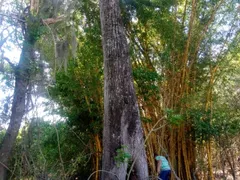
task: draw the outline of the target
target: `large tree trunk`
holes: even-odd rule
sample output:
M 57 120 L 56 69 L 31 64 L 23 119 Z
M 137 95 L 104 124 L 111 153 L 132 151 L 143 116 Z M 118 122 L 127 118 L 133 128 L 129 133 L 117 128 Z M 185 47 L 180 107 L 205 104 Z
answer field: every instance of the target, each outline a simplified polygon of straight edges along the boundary
M 129 55 L 129 48 L 126 37 L 124 28 L 121 17 L 119 2 L 118 0 L 100 0 L 100 12 L 103 41 L 104 61 L 104 119 L 103 142 L 103 155 L 102 166 L 103 170 L 101 178 L 104 180 L 112 179 L 118 179 L 122 180 L 126 179 L 127 168 L 128 164 L 126 163 L 116 162 L 114 158 L 117 156 L 117 150 L 122 148 L 122 146 L 126 146 L 125 151 L 132 155 L 132 161 L 136 164 L 134 164 L 138 179 L 146 179 L 148 176 L 148 169 L 141 125 L 138 105 L 133 84 L 132 72 Z M 116 165 L 120 163 L 120 166 Z
M 25 39 L 20 59 L 18 66 L 16 66 L 15 71 L 15 86 L 11 112 L 10 123 L 0 148 L 0 180 L 4 180 L 7 179 L 7 167 L 9 164 L 12 149 L 16 140 L 25 111 L 26 107 L 25 108 L 26 102 L 26 96 L 28 89 L 30 79 L 31 75 L 31 62 L 34 57 L 34 53 L 33 46 L 34 42 L 30 39 Z

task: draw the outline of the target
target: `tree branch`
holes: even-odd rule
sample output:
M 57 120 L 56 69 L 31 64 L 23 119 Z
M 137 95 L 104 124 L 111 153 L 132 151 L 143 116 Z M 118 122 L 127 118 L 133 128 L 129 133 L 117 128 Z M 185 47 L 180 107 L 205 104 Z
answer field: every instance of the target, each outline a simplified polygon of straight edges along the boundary
M 30 11 L 32 12 L 36 12 L 34 13 L 38 14 L 39 8 L 39 0 L 30 0 Z
M 6 61 L 11 67 L 15 72 L 16 67 L 10 60 L 9 58 L 5 57 L 1 58 Z
M 4 16 L 10 18 L 15 19 L 23 23 L 27 22 L 26 21 L 20 18 L 9 15 L 1 13 L 0 12 L 0 16 Z
M 42 23 L 46 25 L 47 23 L 47 25 L 54 24 L 63 20 L 65 17 L 64 15 L 61 15 L 55 18 L 52 18 L 42 19 Z
M 8 35 L 8 36 L 1 40 L 0 43 L 0 51 L 3 45 L 7 40 L 9 36 L 13 33 L 13 31 L 9 34 Z

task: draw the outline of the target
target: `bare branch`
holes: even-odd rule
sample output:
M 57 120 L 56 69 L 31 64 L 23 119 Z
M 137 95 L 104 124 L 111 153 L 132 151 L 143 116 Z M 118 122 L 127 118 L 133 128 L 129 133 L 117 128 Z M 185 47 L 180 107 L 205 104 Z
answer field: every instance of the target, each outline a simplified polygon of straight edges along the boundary
M 5 165 L 5 164 L 0 161 L 0 164 L 4 167 L 10 172 L 12 173 L 10 174 L 14 174 L 11 170 L 10 168 L 9 170 L 9 167 Z
M 2 40 L 0 42 L 0 51 L 3 45 L 7 40 L 9 36 L 14 32 L 12 31 L 9 35 Z
M 99 172 L 103 172 L 111 174 L 119 180 L 121 179 L 115 174 L 109 171 L 101 170 L 97 170 L 99 171 L 94 171 L 88 178 L 87 180 L 91 180 L 90 179 L 95 173 Z
M 16 66 L 11 62 L 9 58 L 5 57 L 2 57 L 2 59 L 6 61 L 11 67 L 14 71 L 16 68 Z
M 53 24 L 54 24 L 63 20 L 65 17 L 64 15 L 61 15 L 55 18 L 52 18 L 42 19 L 43 24 L 47 25 L 46 24 L 48 25 Z
M 0 12 L 0 16 L 4 16 L 12 19 L 15 19 L 23 23 L 27 22 L 26 21 L 18 17 L 16 17 L 9 15 L 1 13 Z

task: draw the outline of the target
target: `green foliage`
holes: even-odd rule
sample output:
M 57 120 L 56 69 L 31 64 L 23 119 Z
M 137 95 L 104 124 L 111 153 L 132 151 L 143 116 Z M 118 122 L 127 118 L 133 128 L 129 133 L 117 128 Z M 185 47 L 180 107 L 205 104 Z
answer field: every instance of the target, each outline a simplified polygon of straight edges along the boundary
M 208 141 L 212 138 L 214 138 L 218 143 L 221 138 L 224 139 L 227 137 L 233 137 L 240 133 L 240 121 L 239 114 L 235 112 L 234 114 L 229 108 L 224 108 L 226 109 L 219 109 L 215 110 L 212 114 L 210 111 L 206 111 L 197 109 L 191 110 L 190 115 L 193 121 L 194 135 L 195 133 L 195 139 L 198 143 L 202 143 Z M 227 140 L 225 143 L 228 144 Z
M 41 19 L 37 16 L 31 16 L 27 18 L 26 21 L 27 27 L 26 32 L 27 34 L 28 32 L 29 42 L 35 42 L 39 40 L 41 36 L 47 32 L 47 27 L 43 25 L 42 24 Z
M 165 110 L 167 117 L 167 122 L 172 125 L 178 126 L 182 124 L 180 123 L 182 123 L 184 119 L 182 115 L 177 113 L 172 109 L 167 109 Z
M 61 72 L 57 73 L 56 78 L 56 82 L 55 86 L 49 89 L 50 94 L 54 99 L 54 100 L 60 104 L 61 110 L 61 115 L 69 118 L 67 123 L 71 126 L 77 126 L 78 130 L 85 131 L 89 133 L 98 133 L 102 128 L 101 123 L 102 117 L 100 112 L 101 110 L 99 106 L 93 98 L 97 95 L 94 88 L 90 86 L 95 84 L 85 84 L 84 80 L 85 81 L 89 81 L 91 79 L 80 79 L 76 76 L 77 72 L 76 71 L 78 68 L 74 62 L 72 65 L 70 63 L 68 73 Z M 89 99 L 88 101 L 88 97 L 90 97 Z M 81 82 L 78 81 L 83 81 Z
M 60 106 L 61 112 L 60 110 L 61 115 L 68 118 L 68 125 L 72 127 L 74 126 L 79 130 L 89 135 L 102 132 L 102 105 L 103 69 L 102 65 L 103 61 L 101 42 L 100 23 L 98 17 L 98 10 L 92 2 L 88 1 L 82 4 L 83 8 L 81 10 L 87 18 L 85 22 L 87 24 L 82 24 L 83 32 L 78 32 L 77 36 L 79 45 L 75 60 L 69 61 L 67 72 L 59 71 L 56 75 L 56 84 L 49 89 L 50 95 Z M 77 18 L 80 12 L 75 12 L 74 18 Z M 92 10 L 90 12 L 88 8 Z M 80 18 L 82 18 L 83 14 Z
M 123 163 L 127 163 L 131 157 L 130 153 L 129 153 L 126 151 L 127 147 L 128 146 L 122 145 L 121 148 L 117 149 L 116 152 L 117 154 L 114 158 L 115 161 L 118 167 L 121 167 L 119 166 Z
M 51 179 L 58 179 L 65 176 L 72 177 L 79 173 L 81 178 L 86 178 L 91 172 L 91 158 L 90 153 L 91 151 L 87 144 L 89 139 L 84 134 L 70 127 L 64 122 L 59 122 L 55 124 L 48 122 L 43 121 L 38 119 L 39 120 L 33 120 L 31 124 L 22 129 L 21 136 L 19 136 L 17 145 L 14 152 L 14 157 L 12 161 L 16 169 L 15 175 L 18 177 L 36 177 L 42 174 L 46 174 L 51 175 Z M 64 169 L 62 168 L 64 165 Z
M 184 12 L 185 1 L 161 0 L 122 0 L 122 13 L 124 22 L 131 48 L 131 58 L 133 65 L 133 74 L 137 92 L 141 101 L 147 101 L 147 105 L 151 105 L 158 116 L 162 116 L 162 109 L 166 108 L 164 112 L 169 128 L 187 124 L 192 129 L 191 133 L 197 143 L 201 144 L 212 139 L 222 147 L 231 145 L 233 139 L 239 135 L 240 129 L 238 93 L 236 93 L 239 84 L 238 71 L 234 68 L 239 67 L 239 35 L 236 6 L 228 1 L 224 1 L 213 22 L 207 28 L 206 26 L 219 0 L 197 2 L 189 50 L 186 62 L 182 61 L 188 33 L 191 13 L 191 3 L 187 3 L 186 12 Z M 32 17 L 26 18 L 31 41 L 37 41 L 41 60 L 48 61 L 50 65 L 63 64 L 61 60 L 55 57 L 54 40 L 57 44 L 72 43 L 71 33 L 75 34 L 77 41 L 77 50 L 75 59 L 65 57 L 70 60 L 66 72 L 60 71 L 56 73 L 55 81 L 49 88 L 50 97 L 59 105 L 59 115 L 65 118 L 67 122 L 59 122 L 55 124 L 38 120 L 26 126 L 18 140 L 12 167 L 16 167 L 16 175 L 32 178 L 45 171 L 52 175 L 51 179 L 57 179 L 64 174 L 60 160 L 61 154 L 66 173 L 70 176 L 79 173 L 83 176 L 93 171 L 92 161 L 90 155 L 94 155 L 93 138 L 96 134 L 100 135 L 102 130 L 103 108 L 103 58 L 101 42 L 101 32 L 99 16 L 99 7 L 95 1 L 83 0 L 78 5 L 71 18 L 50 26 L 51 32 L 47 27 L 42 25 L 40 17 Z M 60 9 L 62 14 L 65 5 L 62 1 L 54 5 L 54 1 L 43 1 L 40 13 L 41 18 L 57 17 Z M 125 145 L 116 150 L 115 162 L 118 166 L 128 161 L 131 157 Z M 211 112 L 203 110 L 206 104 L 206 96 L 211 90 L 213 108 Z M 13 74 L 6 73 L 2 80 L 9 88 L 13 86 Z M 179 85 L 177 81 L 182 77 L 183 66 L 186 66 L 186 88 L 184 83 Z M 214 82 L 210 85 L 211 70 L 215 67 L 219 68 L 213 76 Z M 150 123 L 155 120 L 151 117 L 141 117 L 142 122 Z M 18 40 L 22 41 L 22 37 L 16 33 Z M 181 102 L 170 102 L 176 98 Z M 0 131 L 0 142 L 4 133 Z M 189 106 L 195 108 L 186 112 Z M 231 31 L 224 29 L 232 26 Z M 207 33 L 201 32 L 206 27 Z M 158 103 L 159 107 L 153 107 Z M 57 131 L 60 137 L 58 141 Z M 183 107 L 178 106 L 183 103 Z
M 192 110 L 190 114 L 191 114 L 191 118 L 193 119 L 193 125 L 195 137 L 195 140 L 200 143 L 207 141 L 209 141 L 211 137 L 212 137 L 217 134 L 217 132 L 216 128 L 212 125 L 211 120 L 211 114 L 208 110 L 208 112 L 196 110 L 197 111 Z
M 147 69 L 149 68 L 142 67 L 138 67 L 133 69 L 133 76 L 135 81 L 136 81 L 138 88 L 138 93 L 144 97 L 146 99 L 147 99 L 152 96 L 158 97 L 159 91 L 158 83 L 161 81 L 161 77 L 157 72 Z
M 152 121 L 152 119 L 144 117 L 141 117 L 141 121 L 145 123 L 151 123 Z

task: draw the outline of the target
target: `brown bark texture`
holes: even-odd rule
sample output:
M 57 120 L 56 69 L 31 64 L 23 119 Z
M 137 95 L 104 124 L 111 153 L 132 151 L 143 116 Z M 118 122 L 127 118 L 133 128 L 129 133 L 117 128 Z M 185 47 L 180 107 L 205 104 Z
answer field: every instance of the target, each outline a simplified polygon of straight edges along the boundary
M 103 152 L 102 165 L 103 171 L 101 175 L 101 179 L 106 180 L 118 179 L 122 180 L 126 179 L 127 167 L 127 163 L 120 163 L 120 166 L 116 165 L 120 162 L 116 162 L 114 158 L 117 156 L 117 150 L 125 146 L 126 153 L 131 154 L 131 160 L 133 161 L 136 172 L 139 179 L 146 179 L 148 176 L 148 168 L 144 146 L 143 133 L 141 125 L 138 105 L 133 84 L 131 64 L 129 54 L 129 48 L 126 37 L 124 27 L 122 22 L 120 9 L 118 0 L 100 0 L 100 11 L 102 34 L 103 39 L 104 63 L 104 119 L 103 142 Z

